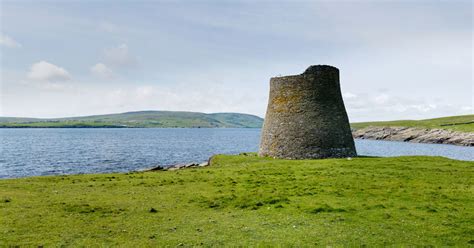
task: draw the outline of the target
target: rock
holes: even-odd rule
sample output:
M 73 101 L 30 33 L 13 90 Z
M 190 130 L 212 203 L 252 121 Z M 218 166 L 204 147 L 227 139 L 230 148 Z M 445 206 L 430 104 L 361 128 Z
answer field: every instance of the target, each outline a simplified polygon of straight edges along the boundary
M 189 164 L 185 164 L 184 167 L 185 168 L 196 167 L 200 164 L 194 163 L 187 163 Z
M 353 137 L 357 139 L 365 139 L 382 140 L 399 141 L 421 143 L 446 144 L 465 146 L 474 146 L 474 133 L 460 132 L 441 129 L 429 129 L 406 127 L 368 127 L 353 131 Z
M 204 163 L 201 163 L 197 166 L 201 167 L 204 167 L 209 165 L 209 163 L 207 162 L 202 162 Z
M 166 170 L 165 168 L 159 165 L 158 166 L 142 169 L 136 170 L 139 172 L 155 171 Z
M 167 168 L 164 170 L 172 171 L 181 169 L 197 167 L 204 167 L 209 165 L 209 163 L 208 162 L 204 162 L 202 163 L 196 163 L 178 164 L 174 165 Z
M 154 167 L 147 169 L 147 171 L 156 171 L 165 169 L 161 166 L 158 166 Z
M 210 157 L 209 156 L 208 162 L 207 160 L 208 166 L 212 165 L 212 160 L 214 159 L 215 155 L 214 155 Z
M 185 168 L 186 165 L 184 164 L 177 164 L 170 167 L 171 168 L 177 168 L 178 169 Z
M 175 168 L 179 169 L 193 167 L 197 166 L 199 164 L 193 163 L 189 163 L 185 164 L 177 164 L 170 167 L 168 168 Z

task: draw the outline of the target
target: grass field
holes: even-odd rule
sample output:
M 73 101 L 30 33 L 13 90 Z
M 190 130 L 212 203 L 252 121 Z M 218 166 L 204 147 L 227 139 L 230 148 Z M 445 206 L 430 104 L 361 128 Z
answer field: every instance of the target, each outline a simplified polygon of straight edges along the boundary
M 38 177 L 0 180 L 0 246 L 116 246 L 138 247 L 149 246 L 313 246 L 317 245 L 346 246 L 381 246 L 385 245 L 406 246 L 441 246 L 448 245 L 465 247 L 474 245 L 474 163 L 434 157 L 362 158 L 295 161 L 260 158 L 253 155 L 227 156 L 215 156 L 210 167 L 180 170 L 135 173 Z
M 467 132 L 474 132 L 474 115 L 464 115 L 462 116 L 456 116 L 439 118 L 422 120 L 406 120 L 392 121 L 372 122 L 352 123 L 351 127 L 358 129 L 371 126 L 385 126 L 414 127 L 432 129 L 444 129 L 456 131 Z

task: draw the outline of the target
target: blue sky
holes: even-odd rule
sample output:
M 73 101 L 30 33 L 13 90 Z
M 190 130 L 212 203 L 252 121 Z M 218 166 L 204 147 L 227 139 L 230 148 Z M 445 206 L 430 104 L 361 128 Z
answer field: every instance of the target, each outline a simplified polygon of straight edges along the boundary
M 207 112 L 242 112 L 264 116 L 268 98 L 269 79 L 273 76 L 302 73 L 311 64 L 329 64 L 340 68 L 342 91 L 351 121 L 402 119 L 415 119 L 473 113 L 472 39 L 472 1 L 277 1 L 66 1 L 21 1 L 1 1 L 1 30 L 0 34 L 1 68 L 0 116 L 56 117 L 111 113 L 141 110 L 177 110 Z

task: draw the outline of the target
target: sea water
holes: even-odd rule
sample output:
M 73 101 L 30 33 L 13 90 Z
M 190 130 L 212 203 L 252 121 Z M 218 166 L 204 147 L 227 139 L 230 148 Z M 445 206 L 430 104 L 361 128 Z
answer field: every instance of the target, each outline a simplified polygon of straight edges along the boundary
M 204 162 L 211 156 L 215 154 L 237 154 L 243 152 L 256 152 L 258 148 L 261 129 L 177 128 L 65 128 L 20 128 L 18 129 L 0 129 L 0 178 L 11 178 L 46 175 L 122 172 L 133 171 L 158 166 L 167 166 L 181 163 L 198 162 Z M 474 161 L 474 148 L 448 145 L 424 144 L 398 142 L 363 140 L 356 140 L 358 155 L 379 156 L 422 155 L 437 156 L 442 156 L 455 159 Z

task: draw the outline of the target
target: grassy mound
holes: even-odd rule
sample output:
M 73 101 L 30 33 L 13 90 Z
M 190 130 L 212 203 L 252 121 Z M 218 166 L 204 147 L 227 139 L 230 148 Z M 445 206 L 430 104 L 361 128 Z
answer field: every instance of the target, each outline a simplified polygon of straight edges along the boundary
M 253 156 L 221 156 L 214 157 L 212 166 L 174 171 L 114 174 L 61 176 L 0 180 L 0 246 L 12 245 L 120 246 L 140 247 L 145 246 L 228 246 L 271 245 L 294 246 L 334 245 L 445 245 L 468 246 L 474 244 L 474 190 L 472 182 L 474 163 L 431 157 L 368 158 L 295 161 L 260 158 Z

